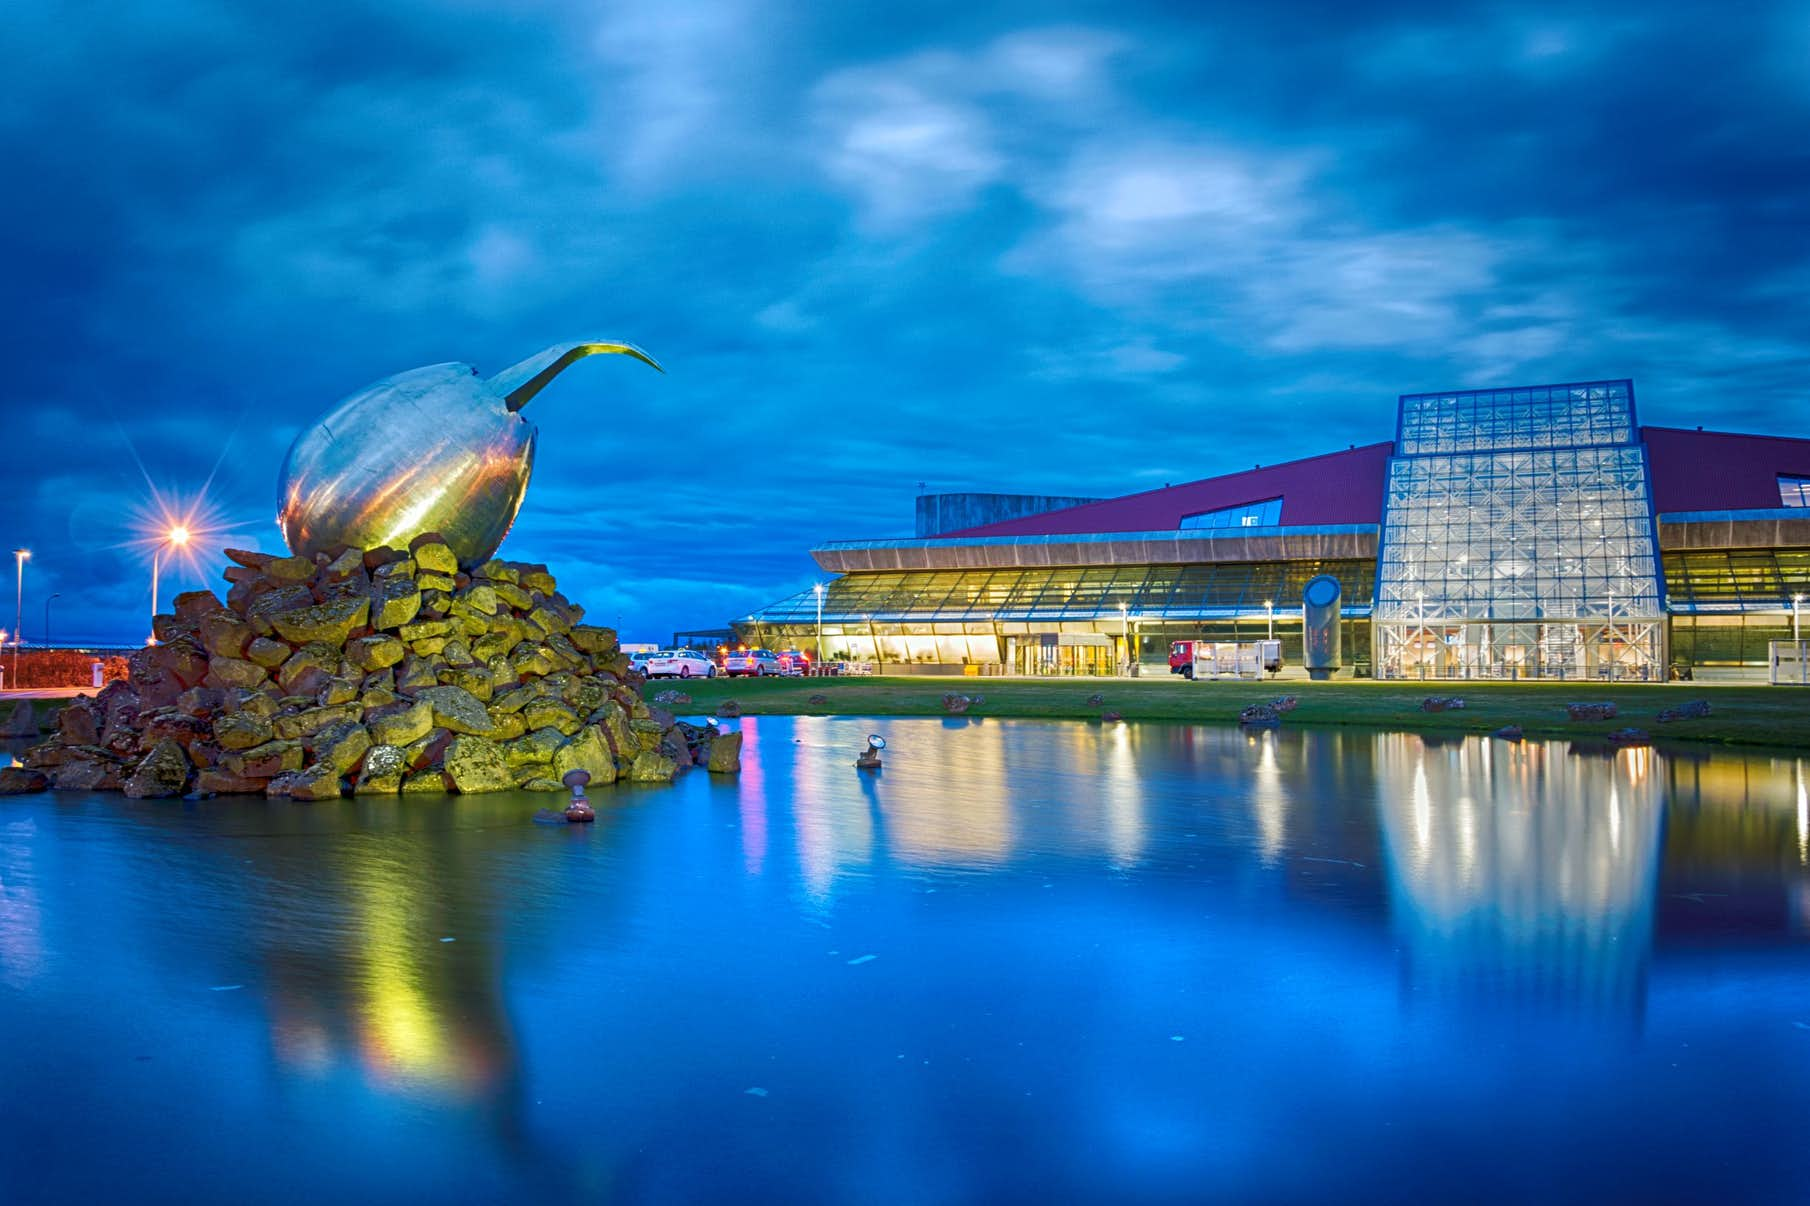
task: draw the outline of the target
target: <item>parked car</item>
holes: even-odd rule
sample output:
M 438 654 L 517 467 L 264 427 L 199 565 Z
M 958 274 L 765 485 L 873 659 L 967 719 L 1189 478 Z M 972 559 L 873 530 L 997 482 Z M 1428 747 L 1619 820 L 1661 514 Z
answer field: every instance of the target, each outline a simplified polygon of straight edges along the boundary
M 759 676 L 778 675 L 783 673 L 779 659 L 772 651 L 764 649 L 739 649 L 724 653 L 723 670 L 727 676 Z
M 803 676 L 810 672 L 810 656 L 796 648 L 779 651 L 778 658 L 781 673 L 790 676 Z
M 658 655 L 656 651 L 637 651 L 629 654 L 630 664 L 630 669 L 646 674 L 648 660 Z
M 670 649 L 647 655 L 642 667 L 644 674 L 649 678 L 676 677 L 680 678 L 711 677 L 717 673 L 717 666 L 703 653 L 690 649 Z

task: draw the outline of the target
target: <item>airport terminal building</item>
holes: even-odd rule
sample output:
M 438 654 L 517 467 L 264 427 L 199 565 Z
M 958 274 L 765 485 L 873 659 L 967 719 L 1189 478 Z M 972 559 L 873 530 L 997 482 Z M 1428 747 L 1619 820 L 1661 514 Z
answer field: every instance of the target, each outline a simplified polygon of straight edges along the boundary
M 811 551 L 831 580 L 749 616 L 736 627 L 749 643 L 817 649 L 825 659 L 873 662 L 887 669 L 1110 675 L 1133 660 L 1161 667 L 1173 640 L 1249 641 L 1276 634 L 1289 664 L 1300 664 L 1303 585 L 1322 573 L 1340 581 L 1344 673 L 1395 678 L 1662 678 L 1681 671 L 1763 669 L 1769 641 L 1791 639 L 1798 597 L 1810 595 L 1810 440 L 1639 426 L 1631 380 L 1401 396 L 1394 440 L 1097 502 L 1015 495 L 937 496 L 920 502 L 914 539 L 834 541 Z M 943 531 L 939 516 L 989 521 Z

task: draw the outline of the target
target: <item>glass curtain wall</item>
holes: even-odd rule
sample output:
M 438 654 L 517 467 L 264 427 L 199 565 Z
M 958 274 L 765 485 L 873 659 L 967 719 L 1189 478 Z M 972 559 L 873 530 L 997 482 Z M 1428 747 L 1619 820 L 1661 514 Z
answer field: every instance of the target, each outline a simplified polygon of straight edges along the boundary
M 1376 574 L 1375 562 L 1365 559 L 1287 562 L 854 573 L 827 583 L 822 596 L 822 658 L 924 665 L 1000 664 L 1014 672 L 1111 673 L 1124 661 L 1166 662 L 1169 641 L 1182 639 L 1257 640 L 1272 632 L 1284 642 L 1284 660 L 1299 663 L 1301 593 L 1307 581 L 1322 573 L 1336 576 L 1344 586 L 1344 609 L 1355 625 L 1368 615 Z M 807 590 L 774 604 L 736 626 L 746 640 L 773 648 L 816 649 L 818 606 L 816 592 Z M 1109 645 L 1086 641 L 1087 637 L 1107 637 Z M 1347 650 L 1358 650 L 1347 627 Z
M 1767 666 L 1769 642 L 1793 640 L 1793 597 L 1800 598 L 1797 631 L 1810 636 L 1810 549 L 1771 549 L 1706 550 L 1667 553 L 1664 559 L 1668 611 L 1672 612 L 1670 658 L 1675 665 L 1716 667 Z
M 1663 611 L 1644 448 L 1636 441 L 1631 383 L 1623 382 L 1407 396 L 1401 400 L 1400 434 L 1387 489 L 1375 624 L 1375 657 L 1378 676 L 1441 678 L 1512 677 L 1647 679 L 1662 677 Z

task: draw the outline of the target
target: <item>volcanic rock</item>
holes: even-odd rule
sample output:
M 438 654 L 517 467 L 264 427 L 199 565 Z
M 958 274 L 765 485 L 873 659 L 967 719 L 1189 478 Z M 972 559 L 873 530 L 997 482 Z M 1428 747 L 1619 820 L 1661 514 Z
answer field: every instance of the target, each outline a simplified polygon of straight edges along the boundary
M 14 704 L 11 714 L 4 725 L 0 727 L 0 737 L 36 737 L 40 731 L 32 700 L 24 699 Z
M 1280 727 L 1281 714 L 1272 703 L 1260 703 L 1245 707 L 1239 713 L 1238 724 L 1245 727 L 1264 728 Z
M 1570 703 L 1566 705 L 1569 719 L 1573 721 L 1600 721 L 1614 719 L 1617 714 L 1617 707 L 1614 702 L 1600 702 Z
M 333 646 L 344 646 L 353 629 L 367 626 L 370 612 L 370 601 L 368 597 L 338 599 L 278 613 L 270 617 L 273 627 L 284 639 L 293 643 L 321 642 Z
M 235 613 L 227 609 L 218 607 L 216 602 L 216 607 L 200 618 L 199 629 L 201 643 L 208 653 L 216 657 L 241 658 L 250 642 L 256 637 L 255 630 Z
M 646 782 L 670 779 L 678 767 L 707 760 L 712 738 L 643 702 L 613 629 L 583 624 L 584 610 L 563 597 L 545 567 L 492 559 L 468 573 L 458 571 L 443 540 L 429 535 L 411 549 L 330 550 L 310 559 L 233 550 L 225 603 L 208 591 L 187 592 L 152 623 L 159 642 L 128 658 L 128 679 L 66 706 L 53 737 L 26 754 L 27 767 L 73 790 L 132 789 L 146 795 L 265 793 L 302 799 L 331 798 L 351 779 L 360 793 L 498 790 L 527 782 L 543 788 L 567 770 L 583 768 L 599 784 L 629 776 Z
M 434 714 L 432 704 L 424 699 L 409 703 L 393 705 L 374 713 L 367 712 L 365 718 L 368 729 L 374 742 L 381 745 L 405 746 L 426 736 L 434 726 Z
M 416 698 L 429 704 L 436 725 L 456 733 L 480 736 L 488 735 L 492 729 L 492 722 L 481 701 L 461 687 L 448 685 L 423 688 L 416 693 Z
M 274 740 L 241 752 L 227 754 L 222 760 L 222 767 L 236 776 L 265 779 L 301 769 L 303 762 L 303 751 L 300 741 L 284 741 Z
M 262 794 L 266 791 L 267 780 L 236 776 L 218 768 L 208 768 L 198 772 L 195 784 L 195 791 L 213 794 Z
M 395 794 L 401 790 L 402 779 L 408 768 L 407 757 L 401 748 L 392 744 L 376 744 L 367 751 L 354 788 L 354 794 Z
M 401 786 L 401 794 L 444 793 L 452 790 L 450 780 L 441 765 L 435 764 L 409 774 L 404 779 Z
M 380 633 L 352 640 L 347 646 L 347 655 L 354 665 L 367 672 L 371 672 L 392 667 L 401 662 L 406 652 L 406 648 L 402 641 L 396 637 Z
M 410 551 L 420 569 L 436 574 L 450 576 L 458 573 L 457 557 L 443 539 L 436 534 L 424 534 L 411 542 Z
M 285 773 L 270 780 L 265 793 L 271 797 L 284 797 L 305 801 L 314 801 L 339 798 L 344 792 L 340 776 L 330 765 L 317 764 L 298 771 Z
M 83 698 L 79 698 L 62 709 L 58 716 L 58 740 L 67 745 L 91 745 L 98 742 L 101 719 L 94 701 Z
M 711 741 L 706 766 L 708 772 L 714 774 L 738 774 L 740 769 L 740 758 L 743 736 L 741 732 L 721 732 Z
M 627 777 L 633 782 L 671 782 L 676 772 L 676 765 L 673 759 L 661 754 L 656 749 L 644 749 L 635 757 Z
M 129 798 L 164 798 L 180 796 L 186 789 L 192 765 L 181 747 L 174 741 L 166 738 L 158 741 L 125 782 L 124 791 Z
M 236 657 L 217 655 L 210 659 L 208 680 L 214 686 L 244 689 L 255 689 L 267 681 L 267 673 L 265 668 L 253 662 Z
M 330 766 L 336 775 L 343 776 L 348 775 L 358 768 L 372 744 L 371 735 L 364 726 L 348 721 L 335 724 L 316 733 L 310 741 L 304 742 L 305 751 L 313 755 L 317 766 Z
M 576 769 L 588 771 L 593 783 L 610 783 L 618 777 L 618 770 L 614 757 L 595 726 L 587 726 L 580 733 L 557 748 L 551 760 L 554 777 L 562 779 L 569 772 Z M 538 730 L 544 733 L 557 730 Z
M 94 758 L 72 758 L 57 768 L 52 780 L 54 789 L 64 791 L 122 790 L 124 782 L 120 767 L 112 761 L 98 757 Z
M 46 790 L 49 784 L 49 778 L 40 771 L 19 767 L 7 767 L 0 770 L 0 796 L 37 793 Z
M 291 556 L 271 559 L 259 568 L 266 577 L 280 581 L 291 582 L 305 582 L 313 577 L 316 569 L 314 562 L 309 558 L 298 556 Z
M 281 665 L 293 652 L 292 648 L 284 642 L 267 637 L 260 636 L 253 639 L 246 648 L 245 658 L 266 669 Z

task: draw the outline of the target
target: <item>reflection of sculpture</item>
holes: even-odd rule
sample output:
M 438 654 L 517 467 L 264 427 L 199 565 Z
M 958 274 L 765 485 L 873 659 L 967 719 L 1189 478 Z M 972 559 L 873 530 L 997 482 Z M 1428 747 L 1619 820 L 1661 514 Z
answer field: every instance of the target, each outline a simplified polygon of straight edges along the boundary
M 279 480 L 279 524 L 292 552 L 308 556 L 341 545 L 362 549 L 384 546 L 405 547 L 416 534 L 439 530 L 464 566 L 488 560 L 504 539 L 521 504 L 532 468 L 537 430 L 518 413 L 555 375 L 579 358 L 598 353 L 625 353 L 657 369 L 659 365 L 633 345 L 609 342 L 579 342 L 552 346 L 487 380 L 469 365 L 450 363 L 420 368 L 389 377 L 350 395 L 300 434 L 290 449 Z

